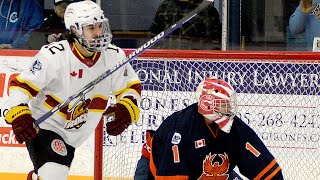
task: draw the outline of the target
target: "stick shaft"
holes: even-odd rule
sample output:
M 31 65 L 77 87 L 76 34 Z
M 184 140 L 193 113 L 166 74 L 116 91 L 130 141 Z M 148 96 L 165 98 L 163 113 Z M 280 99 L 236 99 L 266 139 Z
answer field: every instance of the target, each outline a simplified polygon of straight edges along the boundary
M 85 94 L 88 90 L 93 88 L 93 86 L 97 84 L 117 70 L 132 60 L 143 52 L 151 47 L 159 41 L 169 35 L 175 30 L 180 27 L 194 17 L 211 3 L 214 1 L 212 0 L 204 0 L 199 6 L 184 17 L 164 31 L 163 31 L 141 46 L 135 50 L 135 51 L 128 55 L 126 59 L 117 65 L 110 69 L 106 71 L 77 92 L 61 103 L 53 108 L 53 109 L 49 111 L 35 121 L 35 125 L 38 125 L 51 116 L 57 111 L 68 105 L 72 100 Z

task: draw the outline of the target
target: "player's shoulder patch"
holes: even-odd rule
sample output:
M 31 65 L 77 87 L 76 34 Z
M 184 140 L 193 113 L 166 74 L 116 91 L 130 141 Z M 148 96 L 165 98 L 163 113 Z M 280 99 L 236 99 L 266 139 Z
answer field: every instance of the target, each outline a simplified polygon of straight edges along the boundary
M 40 59 L 36 59 L 32 64 L 30 68 L 29 67 L 29 71 L 33 74 L 37 73 L 35 72 L 37 71 L 41 71 L 42 69 L 42 63 L 38 60 Z

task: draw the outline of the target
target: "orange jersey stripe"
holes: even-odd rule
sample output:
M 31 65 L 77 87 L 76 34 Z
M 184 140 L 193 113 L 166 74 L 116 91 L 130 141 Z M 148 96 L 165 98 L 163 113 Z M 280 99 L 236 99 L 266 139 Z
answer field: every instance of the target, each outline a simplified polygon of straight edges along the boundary
M 150 157 L 150 170 L 152 173 L 154 177 L 156 177 L 156 173 L 157 169 L 154 163 L 153 159 L 152 148 L 153 138 L 151 138 L 150 146 L 151 150 Z
M 167 179 L 174 180 L 188 180 L 189 177 L 188 176 L 184 176 L 179 175 L 175 176 L 156 176 L 156 178 L 154 179 L 159 180 L 169 180 Z
M 278 166 L 267 178 L 266 176 L 266 180 L 269 180 L 273 177 L 279 172 L 281 168 Z
M 254 180 L 258 180 L 262 178 L 261 177 L 267 173 L 276 163 L 276 161 L 274 158 L 273 161 L 260 172 L 254 179 Z

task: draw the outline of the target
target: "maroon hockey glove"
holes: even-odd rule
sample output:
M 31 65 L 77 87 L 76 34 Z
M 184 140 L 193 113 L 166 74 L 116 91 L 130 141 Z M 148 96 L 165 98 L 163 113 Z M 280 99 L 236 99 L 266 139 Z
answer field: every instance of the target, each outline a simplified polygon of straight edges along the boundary
M 110 119 L 113 121 L 106 123 L 107 129 L 107 134 L 115 136 L 120 134 L 133 122 L 137 122 L 140 113 L 139 109 L 136 105 L 136 104 L 131 101 L 131 99 L 127 98 L 122 98 L 119 103 L 115 104 L 113 107 L 111 106 L 102 114 L 108 119 L 112 118 Z
M 14 107 L 9 110 L 5 117 L 5 120 L 7 123 L 12 125 L 12 128 L 15 135 L 16 140 L 20 143 L 27 142 L 32 139 L 36 137 L 37 133 L 36 131 L 36 127 L 34 124 L 34 120 L 31 115 L 31 111 L 29 110 L 28 106 L 24 105 L 20 105 Z
M 114 107 L 110 107 L 105 111 L 103 115 L 105 115 L 107 119 L 112 118 L 112 122 L 107 122 L 106 128 L 107 126 L 107 133 L 114 136 L 118 135 L 124 131 L 131 123 L 131 118 L 129 113 L 127 109 L 124 105 L 117 103 Z

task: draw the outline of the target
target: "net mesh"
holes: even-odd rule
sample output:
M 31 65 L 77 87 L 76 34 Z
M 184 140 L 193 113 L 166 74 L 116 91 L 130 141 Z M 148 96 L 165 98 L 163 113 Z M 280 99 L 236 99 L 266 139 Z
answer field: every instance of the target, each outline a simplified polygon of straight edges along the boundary
M 215 76 L 229 82 L 237 92 L 238 110 L 237 116 L 253 128 L 275 157 L 282 168 L 285 179 L 316 179 L 320 175 L 319 146 L 320 136 L 319 107 L 319 64 L 312 61 L 306 60 L 299 62 L 291 62 L 287 60 L 264 60 L 256 59 L 244 60 L 226 59 L 222 60 L 202 59 L 179 59 L 178 60 L 142 58 L 131 63 L 138 74 L 143 85 L 142 100 L 140 104 L 141 114 L 140 121 L 132 125 L 123 133 L 116 137 L 108 136 L 104 131 L 103 154 L 103 179 L 132 179 L 134 174 L 137 163 L 140 158 L 142 145 L 145 141 L 145 130 L 150 129 L 156 130 L 164 119 L 169 115 L 195 102 L 195 91 L 198 84 L 206 77 Z

